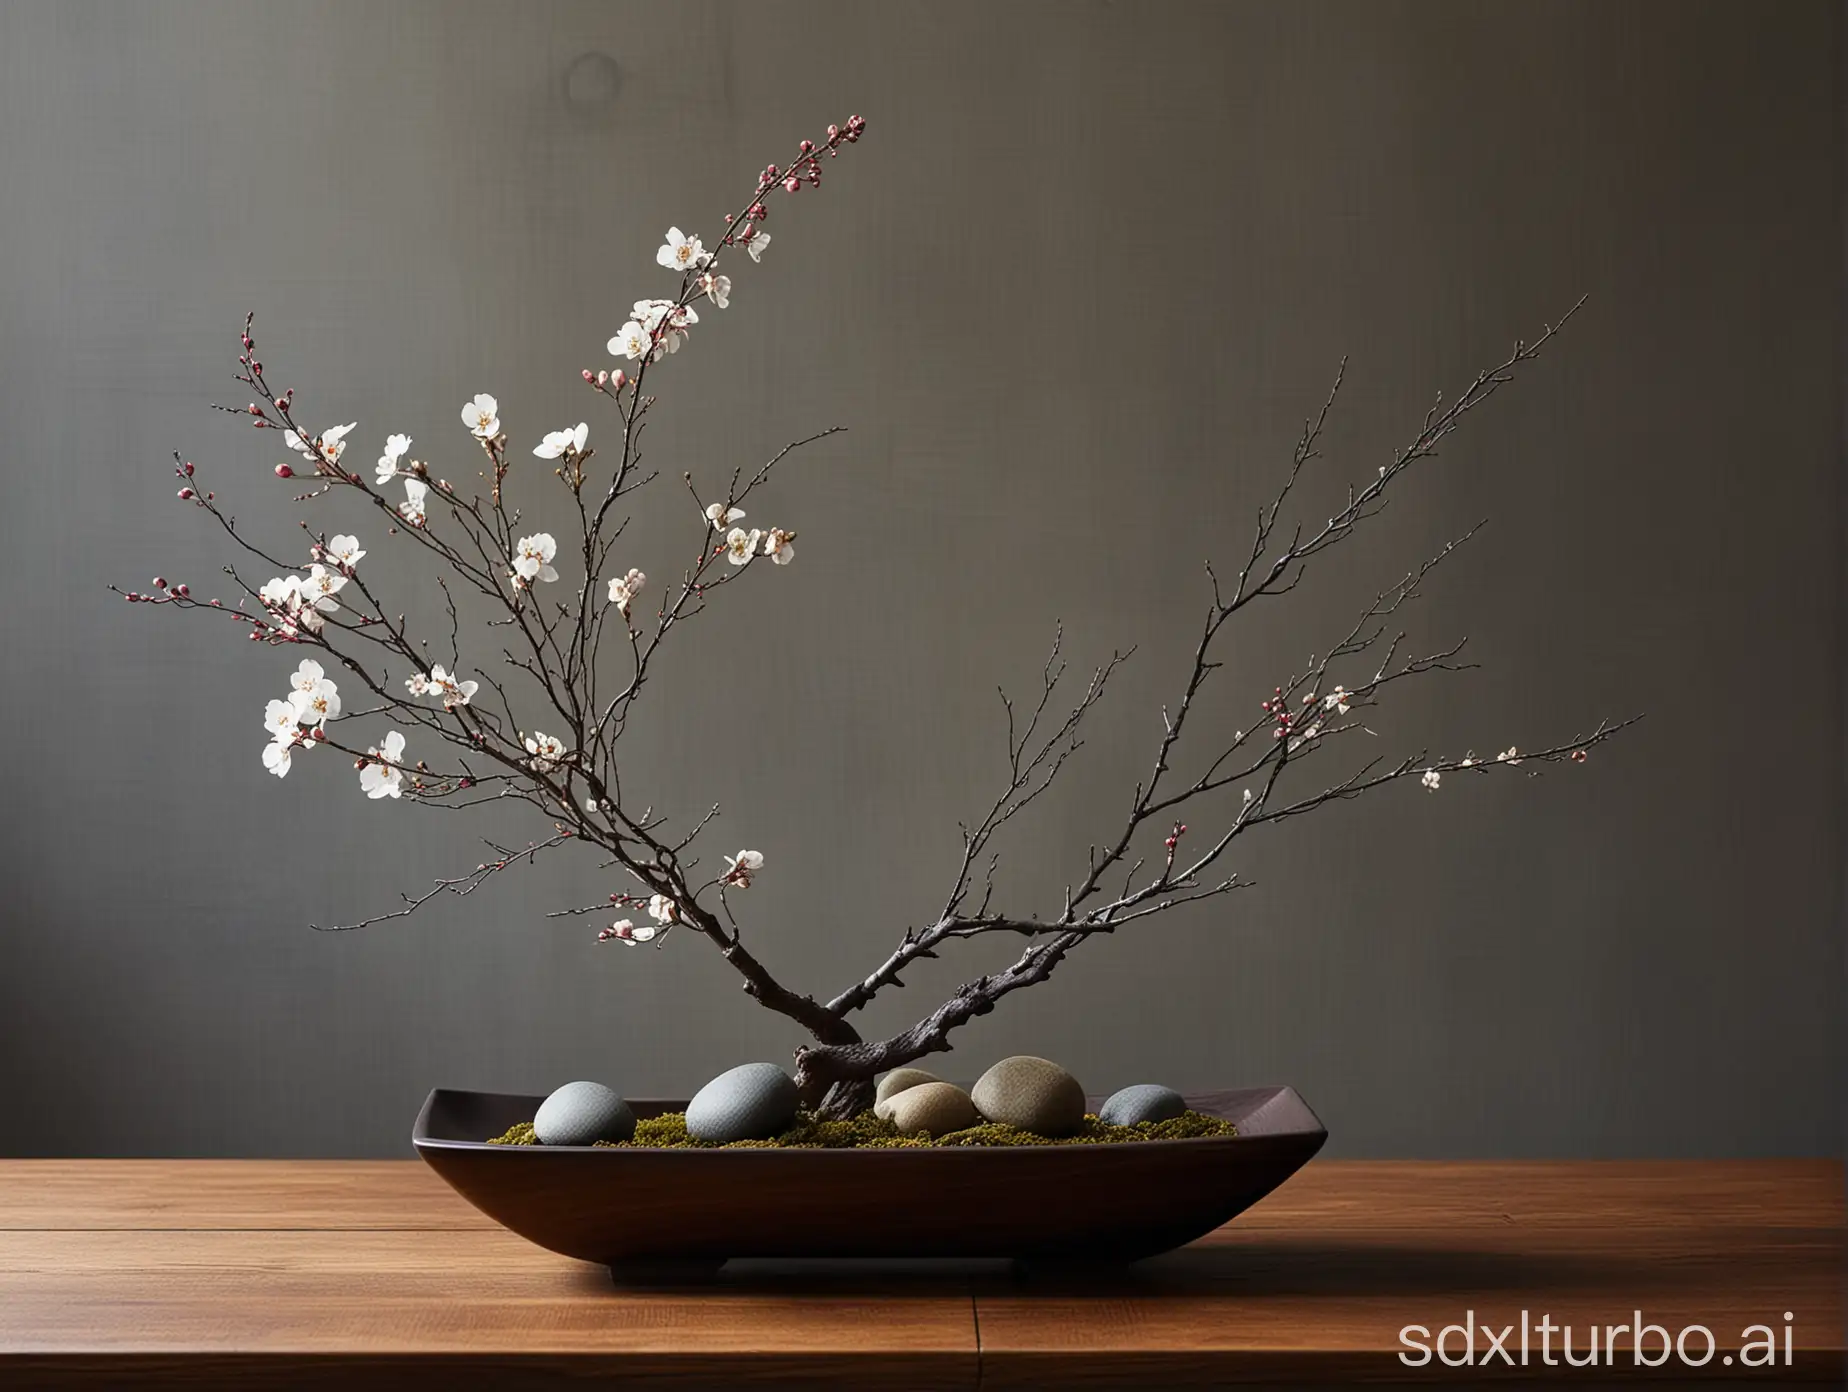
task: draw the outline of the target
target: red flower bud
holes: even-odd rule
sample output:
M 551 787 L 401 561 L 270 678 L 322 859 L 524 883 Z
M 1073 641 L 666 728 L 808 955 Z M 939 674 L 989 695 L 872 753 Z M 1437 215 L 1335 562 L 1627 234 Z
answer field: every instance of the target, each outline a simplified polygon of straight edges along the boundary
M 178 491 L 177 496 L 183 500 L 191 500 L 194 496 L 194 491 L 190 488 L 183 488 Z
M 274 472 L 278 478 L 285 479 L 293 477 L 294 473 L 292 466 L 285 462 L 275 466 Z
M 152 579 L 151 583 L 157 589 L 164 590 L 168 587 L 166 581 L 161 576 L 157 576 Z
M 583 369 L 581 372 L 582 379 L 588 383 L 594 381 L 594 373 L 589 369 Z

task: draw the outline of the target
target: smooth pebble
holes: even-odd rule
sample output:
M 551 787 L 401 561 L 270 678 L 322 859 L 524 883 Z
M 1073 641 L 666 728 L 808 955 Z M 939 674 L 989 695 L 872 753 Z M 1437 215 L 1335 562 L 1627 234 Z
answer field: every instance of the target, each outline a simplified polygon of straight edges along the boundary
M 1075 1077 L 1060 1066 L 1037 1056 L 1015 1056 L 1001 1060 L 985 1072 L 972 1089 L 972 1099 L 980 1114 L 990 1121 L 1010 1125 L 1040 1135 L 1055 1137 L 1071 1134 L 1081 1125 L 1085 1112 L 1083 1088 Z
M 1100 1107 L 1097 1114 L 1100 1121 L 1108 1124 L 1126 1126 L 1146 1122 L 1160 1122 L 1181 1116 L 1188 1108 L 1181 1094 L 1164 1086 L 1152 1084 L 1140 1084 L 1123 1088 L 1112 1094 Z
M 764 1062 L 741 1065 L 721 1074 L 702 1087 L 687 1106 L 686 1121 L 689 1134 L 698 1139 L 722 1143 L 748 1139 L 769 1139 L 786 1129 L 795 1118 L 800 1098 L 794 1080 L 777 1064 Z
M 886 1074 L 879 1082 L 876 1089 L 876 1103 L 881 1103 L 901 1091 L 925 1083 L 942 1081 L 935 1075 L 925 1070 L 908 1067 L 901 1067 Z
M 535 1138 L 544 1146 L 587 1146 L 599 1141 L 623 1142 L 632 1139 L 636 1125 L 636 1117 L 626 1101 L 609 1087 L 593 1081 L 577 1081 L 566 1084 L 552 1092 L 540 1106 L 533 1120 Z
M 874 1114 L 893 1123 L 905 1136 L 923 1132 L 935 1137 L 976 1125 L 978 1115 L 970 1094 L 952 1084 L 941 1081 L 928 1081 L 906 1088 L 876 1105 Z

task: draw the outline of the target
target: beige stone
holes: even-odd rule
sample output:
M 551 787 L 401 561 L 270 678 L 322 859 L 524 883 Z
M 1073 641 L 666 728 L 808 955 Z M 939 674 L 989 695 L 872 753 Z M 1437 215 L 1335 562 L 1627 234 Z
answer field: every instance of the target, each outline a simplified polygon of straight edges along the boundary
M 942 1081 L 926 1070 L 908 1067 L 901 1067 L 888 1073 L 881 1079 L 876 1088 L 876 1101 L 881 1103 L 901 1091 L 925 1083 Z
M 1015 1056 L 1001 1060 L 984 1073 L 973 1088 L 973 1102 L 984 1118 L 1049 1137 L 1069 1135 L 1079 1127 L 1084 1115 L 1084 1091 L 1076 1078 L 1054 1062 L 1034 1056 Z
M 952 1084 L 940 1081 L 928 1081 L 906 1088 L 876 1105 L 875 1114 L 893 1123 L 902 1134 L 911 1135 L 924 1132 L 934 1137 L 973 1126 L 979 1120 L 975 1105 L 969 1094 Z

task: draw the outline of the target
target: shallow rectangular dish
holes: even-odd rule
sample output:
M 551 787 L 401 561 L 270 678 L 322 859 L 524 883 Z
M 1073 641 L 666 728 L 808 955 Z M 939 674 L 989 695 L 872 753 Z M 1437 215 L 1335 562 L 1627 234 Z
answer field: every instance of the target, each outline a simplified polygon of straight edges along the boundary
M 1321 1149 L 1327 1130 L 1291 1087 L 1271 1087 L 1190 1095 L 1190 1108 L 1234 1122 L 1237 1136 L 1095 1145 L 862 1149 L 671 1149 L 489 1145 L 485 1139 L 533 1117 L 542 1097 L 442 1089 L 431 1092 L 414 1124 L 412 1143 L 435 1171 L 482 1212 L 527 1239 L 564 1255 L 608 1265 L 619 1281 L 678 1280 L 709 1274 L 730 1257 L 993 1257 L 1035 1261 L 1128 1262 L 1166 1251 L 1209 1233 L 1272 1191 Z M 684 1101 L 631 1101 L 639 1118 L 685 1109 Z

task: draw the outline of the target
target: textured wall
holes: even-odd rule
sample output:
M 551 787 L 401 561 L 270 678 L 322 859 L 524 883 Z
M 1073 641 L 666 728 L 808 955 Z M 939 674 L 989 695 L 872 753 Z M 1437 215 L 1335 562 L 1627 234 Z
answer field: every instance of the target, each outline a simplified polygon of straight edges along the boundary
M 1000 883 L 1011 904 L 1045 911 L 1141 772 L 1203 600 L 1201 559 L 1233 556 L 1342 354 L 1350 382 L 1304 503 L 1311 516 L 1415 429 L 1426 402 L 1589 293 L 1566 339 L 1408 485 L 1371 533 L 1237 633 L 1207 724 L 1250 723 L 1262 693 L 1404 566 L 1482 515 L 1493 520 L 1411 615 L 1415 641 L 1470 635 L 1480 669 L 1409 692 L 1378 713 L 1379 750 L 1533 745 L 1639 709 L 1649 720 L 1580 770 L 1388 792 L 1242 843 L 1248 893 L 1099 942 L 959 1036 L 952 1074 L 1022 1050 L 1063 1059 L 1090 1085 L 1296 1083 L 1348 1155 L 1761 1154 L 1835 1151 L 1843 1075 L 1839 874 L 1837 7 L 1824 4 L 1150 4 L 84 3 L 0 4 L 0 564 L 5 576 L 5 954 L 0 960 L 0 1153 L 396 1155 L 431 1084 L 538 1090 L 583 1075 L 659 1096 L 800 1042 L 692 941 L 627 952 L 541 914 L 610 889 L 590 857 L 558 859 L 412 920 L 329 938 L 306 924 L 362 914 L 477 858 L 466 820 L 363 798 L 338 757 L 306 761 L 280 786 L 260 766 L 259 712 L 294 660 L 105 594 L 162 572 L 210 590 L 222 547 L 172 496 L 168 451 L 199 459 L 243 518 L 281 540 L 291 525 L 274 442 L 219 416 L 242 312 L 255 309 L 271 373 L 370 452 L 394 429 L 452 473 L 473 456 L 455 411 L 476 390 L 496 391 L 516 443 L 584 415 L 611 437 L 578 379 L 635 298 L 666 286 L 652 252 L 670 222 L 712 234 L 757 168 L 850 109 L 871 118 L 870 138 L 774 215 L 775 249 L 661 375 L 651 459 L 710 479 L 824 423 L 851 428 L 779 477 L 763 507 L 802 531 L 798 564 L 728 592 L 664 665 L 628 764 L 630 787 L 681 815 L 725 803 L 710 850 L 761 847 L 771 866 L 745 900 L 755 950 L 792 984 L 837 991 L 941 901 L 957 831 L 1000 775 L 997 683 L 1030 684 L 1056 618 L 1078 663 L 1140 645 L 1065 787 L 1009 840 Z M 925 965 L 867 1023 L 892 1028 L 1015 946 L 994 942 Z M 670 486 L 643 497 L 632 561 L 663 576 L 692 544 L 686 507 Z M 609 54 L 622 80 L 611 98 L 573 61 Z M 382 545 L 376 574 L 412 578 Z

